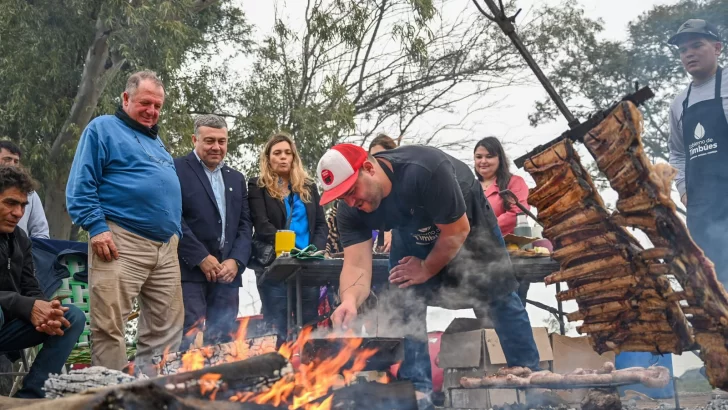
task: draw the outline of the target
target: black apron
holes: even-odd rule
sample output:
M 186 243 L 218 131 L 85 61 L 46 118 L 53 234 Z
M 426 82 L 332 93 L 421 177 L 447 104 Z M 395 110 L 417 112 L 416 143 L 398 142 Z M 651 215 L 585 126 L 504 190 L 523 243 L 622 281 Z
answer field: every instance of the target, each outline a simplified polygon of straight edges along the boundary
M 496 218 L 478 181 L 473 178 L 473 185 L 468 191 L 463 192 L 467 209 L 466 213 L 471 227 L 470 232 L 464 244 L 453 260 L 435 276 L 423 284 L 412 286 L 427 300 L 428 305 L 452 309 L 472 308 L 480 303 L 485 303 L 504 298 L 517 289 L 518 285 L 513 272 L 513 268 Z M 432 250 L 440 232 L 425 211 L 424 207 L 416 207 L 411 209 L 398 209 L 399 222 L 393 231 L 392 246 L 390 253 L 390 270 L 403 257 L 412 255 L 424 261 Z M 381 166 L 391 181 L 395 181 L 393 173 L 385 164 L 380 161 Z M 402 204 L 396 203 L 397 207 L 401 208 Z
M 692 238 L 714 264 L 719 281 L 728 287 L 728 253 L 725 249 L 728 243 L 728 126 L 721 96 L 722 68 L 718 67 L 715 80 L 715 98 L 688 106 L 692 83 L 683 102 L 683 139 L 686 156 L 685 160 L 687 196 L 687 224 Z

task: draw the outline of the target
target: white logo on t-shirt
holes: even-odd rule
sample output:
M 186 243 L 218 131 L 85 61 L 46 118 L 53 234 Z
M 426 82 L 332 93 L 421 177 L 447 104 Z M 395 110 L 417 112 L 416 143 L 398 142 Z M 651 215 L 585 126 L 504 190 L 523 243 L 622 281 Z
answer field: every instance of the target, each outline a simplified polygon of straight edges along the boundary
M 698 140 L 702 139 L 705 135 L 705 130 L 703 126 L 699 123 L 698 123 L 695 129 L 694 136 L 696 140 Z

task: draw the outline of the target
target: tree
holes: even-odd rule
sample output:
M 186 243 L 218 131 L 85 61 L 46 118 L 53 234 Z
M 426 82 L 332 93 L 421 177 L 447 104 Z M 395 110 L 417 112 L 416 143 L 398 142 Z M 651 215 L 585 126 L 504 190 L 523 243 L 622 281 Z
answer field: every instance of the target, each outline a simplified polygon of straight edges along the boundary
M 119 101 L 118 95 L 128 74 L 139 69 L 154 69 L 167 85 L 167 99 L 161 126 L 173 148 L 190 128 L 190 112 L 197 110 L 213 110 L 226 103 L 224 96 L 216 95 L 211 83 L 227 80 L 225 69 L 201 63 L 214 56 L 222 43 L 236 44 L 241 50 L 248 46 L 249 26 L 245 23 L 242 11 L 229 0 L 114 0 L 110 1 L 90 0 L 2 0 L 0 18 L 0 110 L 0 135 L 20 143 L 26 153 L 23 160 L 41 184 L 46 214 L 49 220 L 51 237 L 69 239 L 73 227 L 65 209 L 65 187 L 69 168 L 80 133 L 94 116 L 113 112 Z M 190 57 L 202 65 L 192 69 L 185 69 Z
M 549 316 L 542 321 L 544 325 L 547 329 L 549 334 L 554 333 L 560 333 L 561 329 L 559 321 L 557 316 L 550 312 Z M 564 319 L 564 324 L 565 334 L 569 333 L 575 329 L 575 324 L 571 323 Z
M 597 109 L 604 109 L 625 95 L 634 91 L 633 84 L 636 81 L 643 85 L 649 85 L 657 95 L 643 107 L 644 123 L 643 142 L 647 153 L 654 160 L 666 161 L 670 158 L 667 143 L 669 136 L 669 106 L 674 98 L 688 83 L 688 79 L 681 65 L 676 48 L 667 44 L 667 40 L 683 22 L 690 18 L 702 18 L 717 24 L 724 24 L 728 19 L 728 3 L 722 0 L 683 0 L 673 5 L 660 5 L 641 15 L 628 25 L 629 38 L 623 42 L 597 39 L 598 29 L 566 48 L 550 65 L 552 69 L 550 77 L 559 92 L 578 118 L 584 119 Z M 532 126 L 554 119 L 560 115 L 550 99 L 537 102 L 535 112 L 529 116 Z
M 410 138 L 425 143 L 442 145 L 437 136 L 458 124 L 441 124 L 429 135 L 410 135 L 413 124 L 423 117 L 436 118 L 438 113 L 453 112 L 464 105 L 471 107 L 460 113 L 462 119 L 488 107 L 479 100 L 493 89 L 531 80 L 521 57 L 496 25 L 481 16 L 472 4 L 454 0 L 429 1 L 425 0 L 308 0 L 300 31 L 293 27 L 301 21 L 288 22 L 277 16 L 273 34 L 267 37 L 256 51 L 251 75 L 238 84 L 240 113 L 232 137 L 251 153 L 255 153 L 273 131 L 280 129 L 293 133 L 305 164 L 312 167 L 327 148 L 343 140 L 365 144 L 370 136 L 384 130 L 395 131 L 394 139 Z M 573 0 L 554 8 L 544 7 L 519 24 L 520 34 L 527 45 L 546 55 L 554 54 L 562 44 L 590 30 L 594 22 L 586 19 Z M 570 29 L 559 29 L 566 24 Z

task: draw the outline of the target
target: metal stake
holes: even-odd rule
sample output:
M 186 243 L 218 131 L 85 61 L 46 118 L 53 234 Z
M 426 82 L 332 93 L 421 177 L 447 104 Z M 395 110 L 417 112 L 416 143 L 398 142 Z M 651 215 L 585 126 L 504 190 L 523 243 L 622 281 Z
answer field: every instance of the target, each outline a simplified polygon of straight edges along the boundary
M 494 16 L 489 15 L 482 9 L 477 0 L 472 0 L 480 12 L 488 19 L 498 24 L 501 29 L 510 39 L 543 86 L 562 114 L 566 119 L 570 128 L 573 128 L 580 124 L 579 120 L 575 118 L 558 93 L 525 46 L 516 32 L 513 22 L 521 10 L 519 9 L 513 17 L 506 17 L 502 0 L 499 0 L 500 4 L 500 8 L 495 4 L 494 0 L 484 0 L 484 1 Z

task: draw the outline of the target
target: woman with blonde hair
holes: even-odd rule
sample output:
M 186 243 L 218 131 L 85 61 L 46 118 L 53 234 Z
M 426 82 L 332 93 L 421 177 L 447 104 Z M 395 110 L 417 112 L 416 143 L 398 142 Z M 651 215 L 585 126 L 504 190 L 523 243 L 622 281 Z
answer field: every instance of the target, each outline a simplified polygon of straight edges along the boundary
M 322 250 L 325 248 L 328 232 L 323 209 L 319 204 L 320 196 L 314 181 L 307 174 L 291 136 L 285 133 L 276 133 L 269 139 L 260 155 L 260 177 L 250 179 L 248 183 L 248 197 L 254 228 L 254 240 L 275 246 L 275 232 L 285 229 L 295 231 L 295 248 L 302 249 L 311 244 Z M 287 294 L 285 285 L 280 283 L 261 283 L 259 288 L 265 324 L 278 335 L 278 345 L 283 343 L 288 332 L 287 323 Z M 318 316 L 319 289 L 315 287 L 303 288 L 303 319 L 306 324 Z M 256 267 L 256 274 L 260 276 L 263 267 Z

